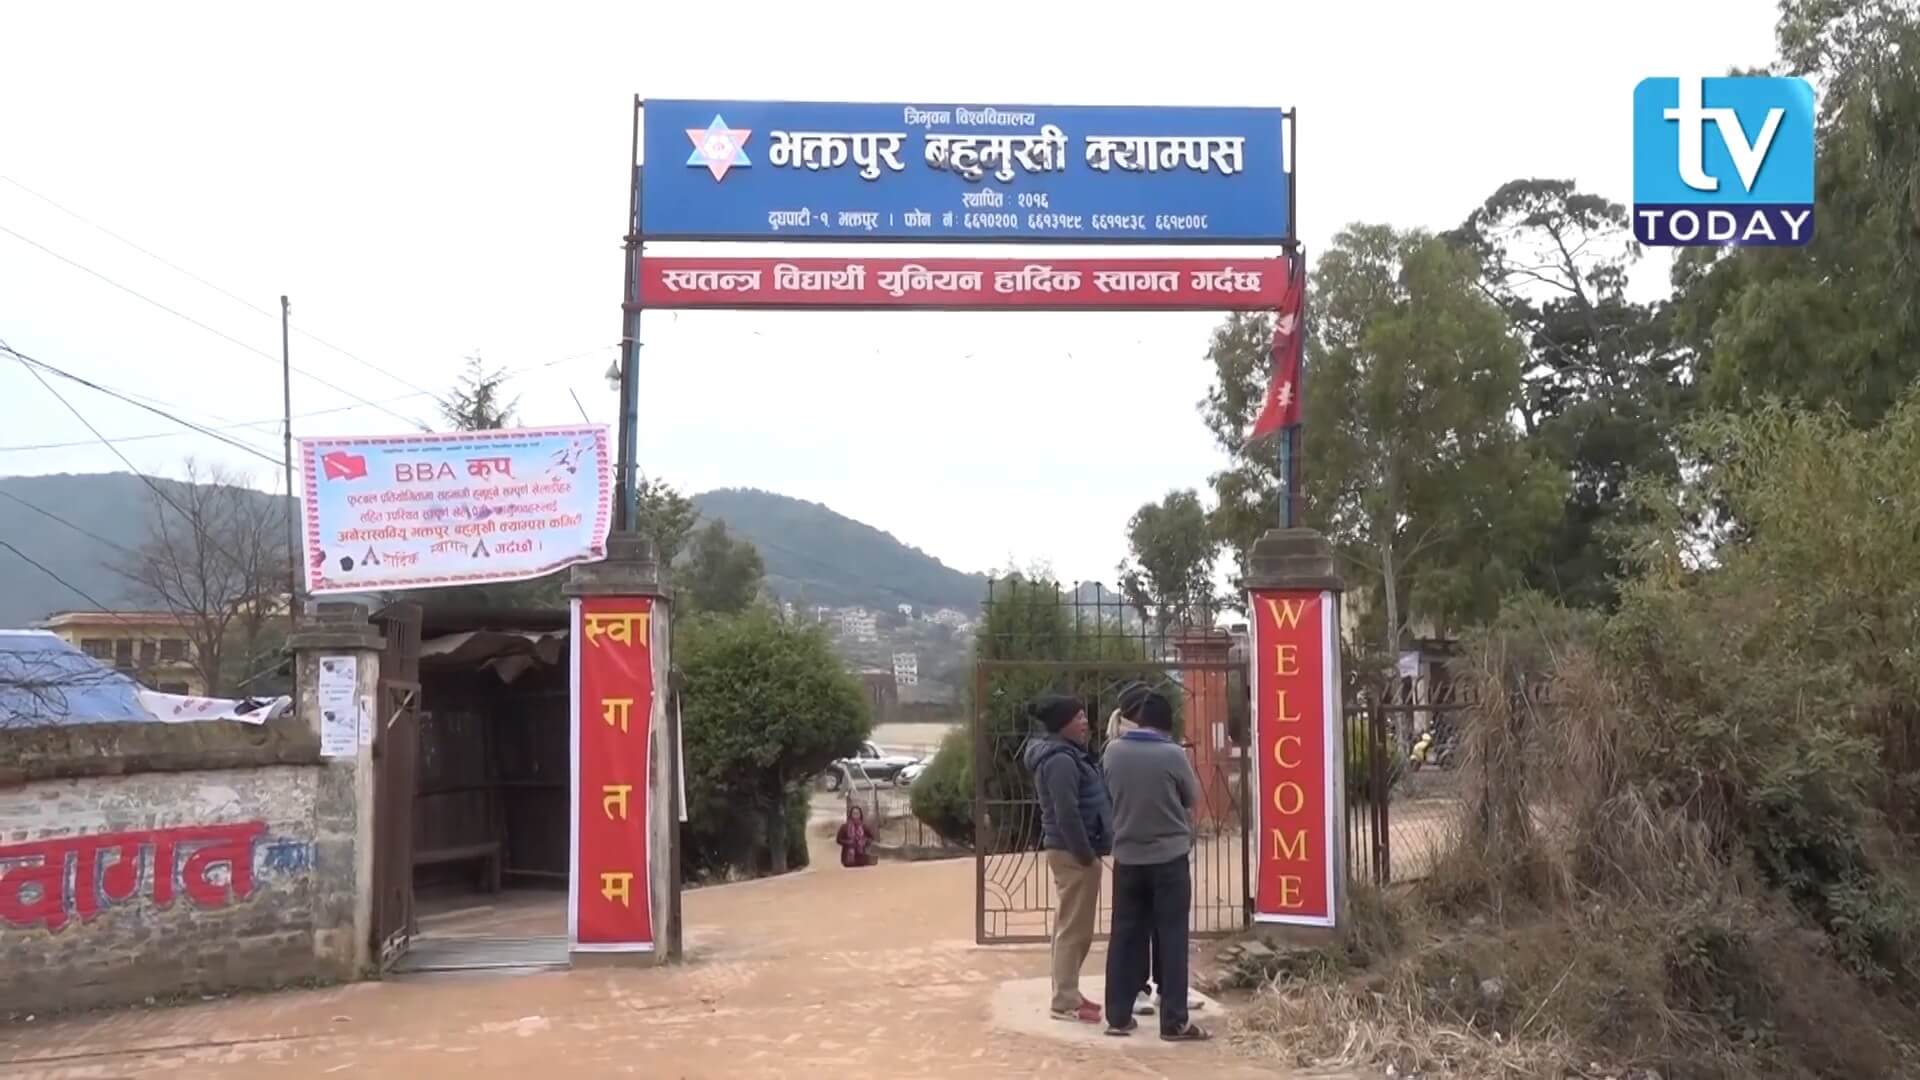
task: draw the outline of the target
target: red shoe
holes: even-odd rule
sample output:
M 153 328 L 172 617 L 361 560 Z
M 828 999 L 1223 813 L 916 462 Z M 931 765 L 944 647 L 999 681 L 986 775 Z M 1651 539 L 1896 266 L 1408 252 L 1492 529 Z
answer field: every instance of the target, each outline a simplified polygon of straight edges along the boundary
M 1097 1025 L 1102 1022 L 1102 1007 L 1084 998 L 1079 1006 L 1072 1010 L 1053 1010 L 1049 1013 L 1052 1019 L 1063 1021 Z

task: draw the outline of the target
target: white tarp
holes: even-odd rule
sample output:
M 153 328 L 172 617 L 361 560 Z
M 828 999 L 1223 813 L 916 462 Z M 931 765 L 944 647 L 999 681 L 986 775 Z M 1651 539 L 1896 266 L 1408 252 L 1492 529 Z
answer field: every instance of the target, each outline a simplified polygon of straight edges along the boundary
M 228 720 L 261 725 L 292 708 L 292 699 L 286 696 L 264 699 L 228 699 L 166 694 L 140 688 L 137 694 L 140 704 L 154 719 L 164 722 L 186 722 L 210 720 Z

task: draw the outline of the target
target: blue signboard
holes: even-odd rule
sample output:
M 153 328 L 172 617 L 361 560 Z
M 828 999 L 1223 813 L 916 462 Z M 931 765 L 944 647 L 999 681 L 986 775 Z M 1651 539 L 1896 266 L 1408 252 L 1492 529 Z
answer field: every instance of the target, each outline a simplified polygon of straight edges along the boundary
M 656 100 L 645 102 L 641 233 L 649 239 L 898 240 L 1001 242 L 1281 242 L 1293 239 L 1291 115 L 1280 109 L 999 106 Z

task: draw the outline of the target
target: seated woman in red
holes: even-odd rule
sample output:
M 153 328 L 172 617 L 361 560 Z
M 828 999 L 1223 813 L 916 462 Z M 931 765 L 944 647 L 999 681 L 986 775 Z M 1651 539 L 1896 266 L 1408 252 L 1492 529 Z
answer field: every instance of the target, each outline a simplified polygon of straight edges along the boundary
M 874 865 L 874 860 L 867 850 L 873 838 L 865 823 L 863 809 L 857 805 L 848 807 L 846 822 L 838 829 L 835 842 L 841 847 L 841 862 L 844 867 L 852 868 Z

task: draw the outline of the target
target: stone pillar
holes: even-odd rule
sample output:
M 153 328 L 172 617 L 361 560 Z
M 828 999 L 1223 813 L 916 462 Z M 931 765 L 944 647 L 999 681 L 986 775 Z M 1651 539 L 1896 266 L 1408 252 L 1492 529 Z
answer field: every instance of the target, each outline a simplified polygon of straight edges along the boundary
M 1253 812 L 1254 878 L 1248 888 L 1257 900 L 1261 889 L 1276 887 L 1262 875 L 1284 875 L 1311 860 L 1331 877 L 1331 904 L 1323 888 L 1312 908 L 1328 908 L 1325 924 L 1274 914 L 1279 905 L 1255 903 L 1256 919 L 1271 918 L 1261 928 L 1280 931 L 1280 936 L 1310 940 L 1345 922 L 1348 871 L 1347 862 L 1344 725 L 1340 660 L 1340 600 L 1345 588 L 1332 547 L 1320 533 L 1304 528 L 1269 529 L 1249 550 L 1247 584 L 1250 601 L 1250 673 L 1255 694 L 1249 741 L 1254 758 L 1255 782 L 1249 804 Z M 1275 790 L 1281 778 L 1323 791 L 1325 815 L 1311 820 L 1287 810 L 1299 793 Z M 1289 604 L 1311 603 L 1322 612 L 1320 626 L 1288 622 Z M 1303 763 L 1299 734 L 1318 736 L 1320 753 Z M 1307 715 L 1302 702 L 1319 699 L 1318 715 Z M 1308 845 L 1325 845 L 1320 851 L 1298 846 L 1304 826 Z M 1314 724 L 1306 730 L 1291 724 Z
M 1228 780 L 1237 773 L 1229 731 L 1229 672 L 1227 668 L 1233 640 L 1224 630 L 1192 628 L 1173 638 L 1176 660 L 1182 667 L 1184 738 L 1192 746 L 1192 761 L 1201 785 L 1200 797 L 1194 809 L 1195 826 L 1214 830 L 1234 819 L 1235 790 Z
M 682 941 L 679 892 L 680 737 L 671 662 L 671 593 L 650 542 L 639 534 L 615 533 L 608 537 L 608 556 L 600 562 L 575 565 L 564 589 L 577 613 L 583 599 L 645 599 L 652 605 L 649 636 L 652 671 L 651 756 L 647 763 L 647 832 L 649 856 L 648 895 L 654 941 L 652 952 L 572 952 L 576 964 L 588 959 L 628 964 L 657 964 L 680 958 Z M 582 792 L 570 811 L 577 816 L 600 807 L 598 796 Z M 575 713 L 575 721 L 581 725 L 600 722 L 590 703 L 582 701 Z M 569 647 L 576 651 L 588 646 L 578 633 L 578 615 Z M 573 884 L 581 892 L 598 885 L 583 879 Z M 581 669 L 573 667 L 576 696 Z
M 344 980 L 373 973 L 376 958 L 372 954 L 375 836 L 375 768 L 371 745 L 361 736 L 350 756 L 322 758 L 315 797 L 313 874 L 315 885 L 315 952 L 322 970 Z M 300 629 L 289 638 L 288 647 L 294 656 L 299 694 L 296 709 L 316 738 L 322 727 L 318 689 L 322 657 L 349 656 L 357 662 L 356 700 L 377 703 L 380 662 L 386 640 L 369 622 L 369 610 L 357 602 L 311 602 Z

